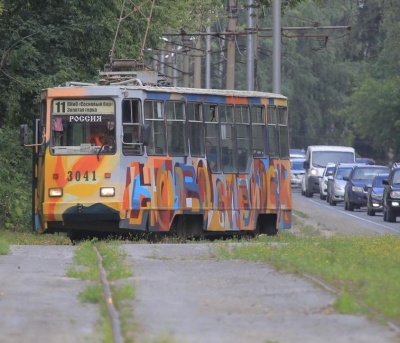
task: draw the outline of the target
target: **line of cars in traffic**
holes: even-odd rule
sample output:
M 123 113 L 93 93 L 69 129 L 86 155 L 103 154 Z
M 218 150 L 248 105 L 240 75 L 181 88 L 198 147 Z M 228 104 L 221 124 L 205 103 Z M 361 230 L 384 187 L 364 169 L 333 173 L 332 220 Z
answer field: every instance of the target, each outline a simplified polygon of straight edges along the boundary
M 344 209 L 348 211 L 352 211 L 366 206 L 368 216 L 373 216 L 379 212 L 383 212 L 383 220 L 389 222 L 396 222 L 396 218 L 400 215 L 400 164 L 396 164 L 391 168 L 388 166 L 372 164 L 375 162 L 369 159 L 361 161 L 345 162 L 326 162 L 324 166 L 318 163 L 316 167 L 320 167 L 324 170 L 320 176 L 315 174 L 316 178 L 308 182 L 311 186 L 307 189 L 307 172 L 311 174 L 310 158 L 307 156 L 302 157 L 296 156 L 291 156 L 292 176 L 292 188 L 300 188 L 301 194 L 308 197 L 312 197 L 314 193 L 319 194 L 320 199 L 325 200 L 332 206 L 336 206 L 337 203 L 344 203 Z M 317 188 L 315 179 L 319 182 Z

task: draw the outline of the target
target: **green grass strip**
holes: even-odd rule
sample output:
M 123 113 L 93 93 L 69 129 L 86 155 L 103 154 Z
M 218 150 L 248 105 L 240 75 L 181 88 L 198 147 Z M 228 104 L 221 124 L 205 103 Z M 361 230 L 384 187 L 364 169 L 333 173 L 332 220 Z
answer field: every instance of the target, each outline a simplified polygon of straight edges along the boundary
M 358 236 L 337 235 L 329 237 L 318 236 L 302 237 L 283 232 L 277 237 L 260 236 L 257 240 L 232 248 L 220 243 L 218 255 L 223 258 L 270 262 L 276 269 L 294 273 L 307 273 L 316 276 L 339 290 L 340 296 L 336 304 L 336 309 L 341 312 L 348 313 L 362 311 L 357 304 L 361 304 L 400 325 L 400 237 L 396 235 Z
M 67 273 L 68 276 L 83 279 L 91 282 L 89 286 L 78 295 L 82 302 L 95 303 L 100 304 L 101 324 L 103 332 L 104 342 L 113 342 L 113 337 L 111 324 L 100 280 L 100 275 L 98 267 L 98 261 L 96 253 L 93 248 L 94 244 L 103 258 L 103 266 L 107 274 L 107 280 L 112 283 L 111 288 L 113 302 L 118 312 L 121 325 L 122 333 L 126 341 L 133 341 L 135 331 L 132 322 L 133 311 L 132 306 L 132 300 L 134 296 L 134 287 L 125 280 L 132 276 L 131 266 L 125 261 L 126 255 L 117 242 L 92 240 L 83 242 L 78 245 L 74 259 L 76 265 L 70 268 Z

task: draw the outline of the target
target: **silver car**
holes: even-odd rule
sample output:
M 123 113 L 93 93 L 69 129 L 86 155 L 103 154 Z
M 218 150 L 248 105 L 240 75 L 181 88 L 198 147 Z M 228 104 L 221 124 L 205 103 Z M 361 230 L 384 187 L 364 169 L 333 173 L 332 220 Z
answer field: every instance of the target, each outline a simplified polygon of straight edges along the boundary
M 335 206 L 339 202 L 343 202 L 344 198 L 345 188 L 347 181 L 342 178 L 349 176 L 353 168 L 357 164 L 353 163 L 340 163 L 336 165 L 332 175 L 328 177 L 327 194 L 327 200 L 330 205 Z
M 300 158 L 296 159 L 291 159 L 291 186 L 295 188 L 299 188 L 301 185 L 302 179 L 305 173 L 304 164 L 303 166 L 305 159 L 303 158 Z

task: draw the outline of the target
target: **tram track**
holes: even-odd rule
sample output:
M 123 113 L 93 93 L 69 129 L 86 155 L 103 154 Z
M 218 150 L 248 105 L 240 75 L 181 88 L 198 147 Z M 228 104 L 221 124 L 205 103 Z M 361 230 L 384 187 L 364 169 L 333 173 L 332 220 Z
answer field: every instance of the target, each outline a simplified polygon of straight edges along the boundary
M 98 267 L 100 275 L 100 279 L 107 309 L 110 319 L 113 336 L 114 343 L 123 343 L 124 339 L 122 334 L 118 311 L 116 309 L 114 305 L 110 284 L 107 278 L 107 274 L 105 269 L 103 265 L 103 258 L 100 253 L 97 247 L 93 246 L 93 249 L 96 253 L 98 261 Z

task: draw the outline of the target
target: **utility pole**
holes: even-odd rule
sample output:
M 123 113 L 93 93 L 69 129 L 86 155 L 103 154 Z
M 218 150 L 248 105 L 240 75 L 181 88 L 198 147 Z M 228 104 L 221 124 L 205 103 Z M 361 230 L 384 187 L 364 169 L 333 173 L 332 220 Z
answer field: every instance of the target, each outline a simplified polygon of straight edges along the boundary
M 273 12 L 273 92 L 280 94 L 281 92 L 281 33 L 281 0 L 273 0 L 273 6 L 272 4 Z
M 247 0 L 248 14 L 247 30 L 240 32 L 236 31 L 236 15 L 229 19 L 230 23 L 226 32 L 211 32 L 210 26 L 206 27 L 206 32 L 202 32 L 184 33 L 194 37 L 200 37 L 204 36 L 206 40 L 206 46 L 205 50 L 206 62 L 205 88 L 211 88 L 211 42 L 210 44 L 211 37 L 224 38 L 228 41 L 228 48 L 226 74 L 226 89 L 234 89 L 235 59 L 235 39 L 239 36 L 247 36 L 247 58 L 246 62 L 247 82 L 247 90 L 254 90 L 254 86 L 256 82 L 255 66 L 256 46 L 256 38 L 261 37 L 273 38 L 273 92 L 281 94 L 281 40 L 284 31 L 300 31 L 300 34 L 292 35 L 285 34 L 284 37 L 288 38 L 301 37 L 312 37 L 325 38 L 325 46 L 328 40 L 328 35 L 325 33 L 307 33 L 307 31 L 350 30 L 351 26 L 323 26 L 317 25 L 306 27 L 281 27 L 281 0 L 273 0 L 273 28 L 256 27 L 255 21 L 257 17 L 256 6 L 252 0 Z M 182 36 L 182 33 L 164 33 L 163 36 Z M 216 72 L 218 78 L 222 78 L 222 69 Z M 235 5 L 237 0 L 228 0 L 230 5 Z M 259 34 L 266 31 L 272 31 L 272 34 Z M 167 64 L 170 65 L 170 59 Z M 222 87 L 222 84 L 218 86 Z
M 235 85 L 235 56 L 236 46 L 235 48 L 236 36 L 234 35 L 229 35 L 227 38 L 227 56 L 226 79 L 226 89 L 234 89 Z M 236 32 L 237 10 L 237 0 L 227 0 L 228 4 L 227 3 L 228 17 L 228 27 L 227 31 L 232 33 Z
M 206 27 L 206 31 L 208 34 L 206 37 L 206 70 L 205 83 L 205 87 L 206 89 L 210 89 L 211 87 L 211 36 L 210 34 L 211 30 L 210 26 L 208 26 Z
M 247 90 L 254 90 L 255 81 L 254 83 L 255 75 L 255 43 L 256 27 L 255 23 L 257 18 L 255 7 L 257 6 L 254 2 L 254 0 L 247 0 L 247 28 L 248 36 L 246 42 L 246 72 Z
M 199 37 L 197 37 L 196 40 L 196 47 L 194 59 L 194 87 L 197 88 L 201 88 L 201 59 L 202 55 L 201 50 L 201 45 L 202 47 L 201 41 Z

